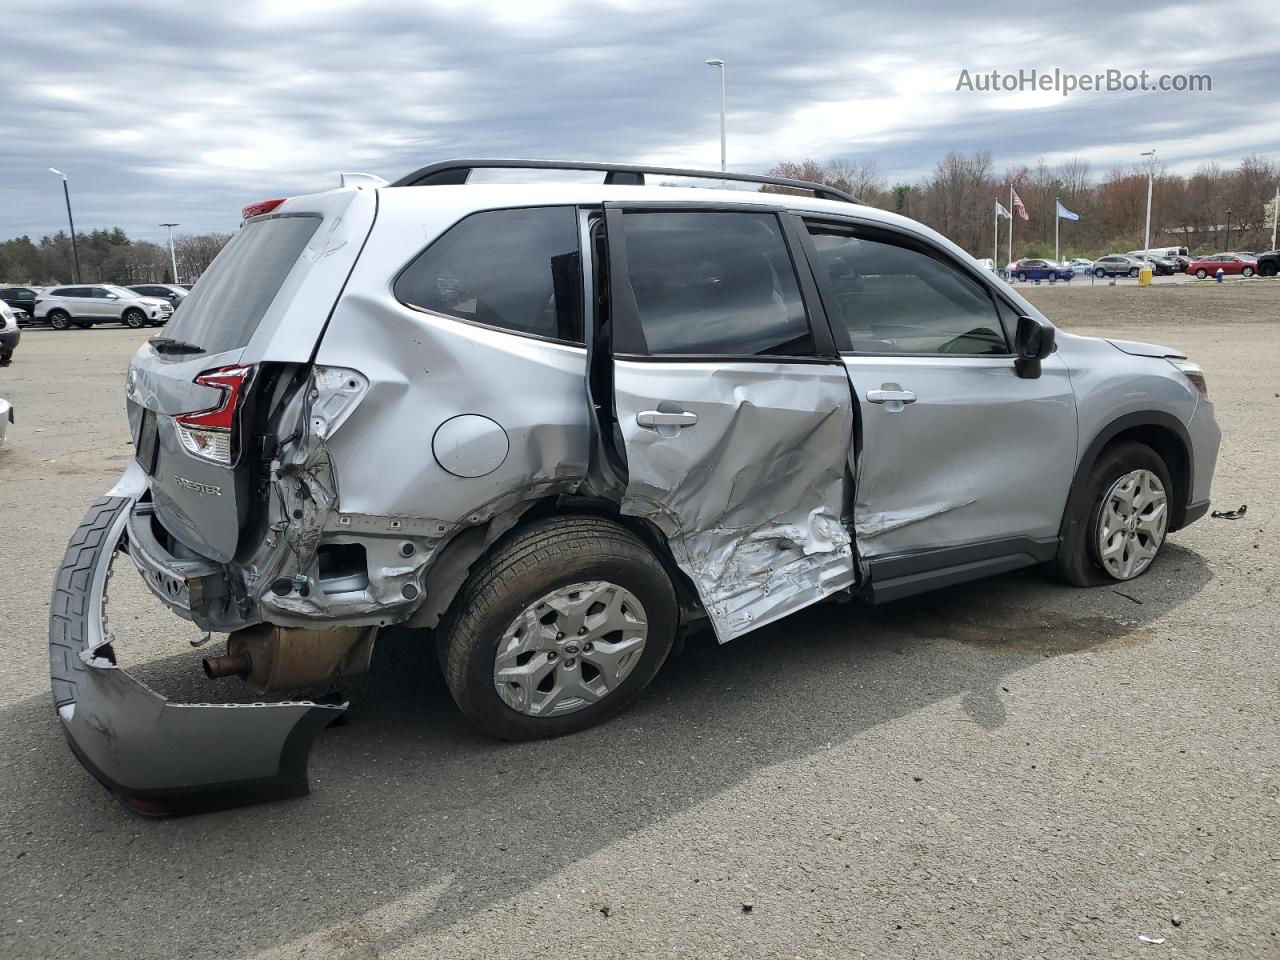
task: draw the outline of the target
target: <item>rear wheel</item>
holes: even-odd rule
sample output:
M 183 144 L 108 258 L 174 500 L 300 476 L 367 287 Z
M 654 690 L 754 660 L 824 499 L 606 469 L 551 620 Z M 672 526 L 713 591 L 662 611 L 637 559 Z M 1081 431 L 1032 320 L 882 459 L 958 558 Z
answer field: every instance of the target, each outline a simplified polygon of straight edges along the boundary
M 66 330 L 71 328 L 71 317 L 66 311 L 59 309 L 55 309 L 48 314 L 48 319 L 51 326 L 56 330 Z
M 654 676 L 670 652 L 677 621 L 677 598 L 665 569 L 645 544 L 620 525 L 597 517 L 556 517 L 534 523 L 499 546 L 470 577 L 441 626 L 447 651 L 446 678 L 455 701 L 467 718 L 492 736 L 510 740 L 526 740 L 574 733 L 608 719 L 633 701 Z
M 1275 277 L 1278 272 L 1278 263 L 1271 261 L 1267 261 L 1260 264 L 1258 270 L 1259 274 L 1264 277 Z
M 125 311 L 122 318 L 125 325 L 132 329 L 140 329 L 146 324 L 147 319 L 143 311 L 136 308 L 130 308 Z
M 1090 586 L 1132 579 L 1148 569 L 1163 545 L 1166 536 L 1174 490 L 1166 463 L 1152 448 L 1137 442 L 1117 442 L 1104 450 L 1088 476 L 1084 493 L 1072 507 L 1074 515 L 1068 517 L 1067 533 L 1053 562 L 1057 574 L 1076 586 Z

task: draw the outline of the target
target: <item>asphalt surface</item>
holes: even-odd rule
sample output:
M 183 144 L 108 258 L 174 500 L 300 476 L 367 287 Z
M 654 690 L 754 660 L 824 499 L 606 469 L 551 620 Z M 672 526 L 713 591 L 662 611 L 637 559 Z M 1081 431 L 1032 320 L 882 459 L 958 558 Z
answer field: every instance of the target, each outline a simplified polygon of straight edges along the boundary
M 1065 328 L 1179 345 L 1204 365 L 1225 436 L 1214 490 L 1215 508 L 1250 505 L 1244 521 L 1205 520 L 1175 535 L 1149 574 L 1118 589 L 1074 590 L 1030 570 L 875 609 L 855 605 L 818 608 L 719 648 L 704 635 L 665 668 L 639 704 L 603 727 L 556 742 L 502 745 L 470 730 L 452 705 L 430 656 L 407 634 L 385 638 L 371 676 L 354 688 L 351 723 L 322 733 L 312 757 L 309 798 L 184 819 L 145 820 L 119 808 L 66 750 L 49 700 L 45 636 L 51 573 L 86 506 L 115 480 L 130 455 L 121 398 L 127 359 L 147 334 L 117 329 L 26 332 L 12 367 L 0 370 L 0 394 L 14 401 L 19 419 L 0 455 L 3 496 L 0 564 L 0 958 L 743 957 L 1280 957 L 1280 671 L 1275 494 L 1280 468 L 1280 282 L 1159 288 L 1031 286 L 1030 295 Z M 188 626 L 156 610 L 129 568 L 113 580 L 113 620 L 120 656 L 166 694 L 210 699 Z

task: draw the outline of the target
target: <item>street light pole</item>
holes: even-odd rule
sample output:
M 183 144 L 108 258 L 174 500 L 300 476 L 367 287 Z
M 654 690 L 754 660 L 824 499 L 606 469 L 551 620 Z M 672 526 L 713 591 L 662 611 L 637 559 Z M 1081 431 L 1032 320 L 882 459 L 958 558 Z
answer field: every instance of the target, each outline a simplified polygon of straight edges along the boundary
M 1232 209 L 1229 205 L 1226 209 L 1227 216 L 1226 227 L 1226 242 L 1223 249 L 1229 252 L 1230 245 L 1231 223 Z
M 1148 181 L 1146 213 L 1144 236 L 1144 252 L 1150 254 L 1150 236 L 1153 178 L 1156 159 L 1156 148 L 1150 150 L 1139 155 L 1150 158 L 1148 168 Z
M 725 62 L 721 59 L 706 59 L 705 64 L 718 68 L 720 76 L 720 135 L 721 171 L 727 171 L 726 158 L 726 103 L 725 80 Z
M 1280 219 L 1280 187 L 1278 185 L 1273 202 L 1273 228 L 1271 250 L 1277 249 L 1277 226 Z
M 168 228 L 168 242 L 171 256 L 172 276 L 172 282 L 176 285 L 179 281 L 176 263 L 176 257 L 173 239 L 172 228 L 181 225 L 177 223 L 162 223 L 158 225 Z
M 61 177 L 64 190 L 64 196 L 68 216 L 74 263 L 74 275 L 73 282 L 80 283 L 80 265 L 78 257 L 78 249 L 69 195 L 68 179 L 64 172 L 50 166 L 49 171 Z

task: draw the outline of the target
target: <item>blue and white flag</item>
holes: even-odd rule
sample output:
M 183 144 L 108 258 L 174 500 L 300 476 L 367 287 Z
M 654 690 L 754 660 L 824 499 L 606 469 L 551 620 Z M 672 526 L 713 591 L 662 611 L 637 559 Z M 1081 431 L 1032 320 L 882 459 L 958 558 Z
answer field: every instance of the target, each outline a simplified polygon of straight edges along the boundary
M 1003 217 L 1007 219 L 1012 219 L 1012 215 L 999 201 L 995 201 L 995 212 L 998 217 Z
M 1060 201 L 1056 201 L 1056 206 L 1057 218 L 1075 221 L 1079 220 L 1079 215 L 1070 211 L 1062 205 Z

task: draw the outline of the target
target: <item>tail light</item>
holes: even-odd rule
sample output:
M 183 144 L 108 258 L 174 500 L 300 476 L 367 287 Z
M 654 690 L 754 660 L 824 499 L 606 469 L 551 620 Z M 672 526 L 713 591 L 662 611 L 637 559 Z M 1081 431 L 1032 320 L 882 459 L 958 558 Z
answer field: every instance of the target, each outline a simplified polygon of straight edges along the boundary
M 254 366 L 231 366 L 203 372 L 194 379 L 195 384 L 219 389 L 222 395 L 217 405 L 201 410 L 175 416 L 178 435 L 184 447 L 194 455 L 218 464 L 230 465 L 236 456 L 238 439 L 236 435 L 237 415 L 254 371 Z

